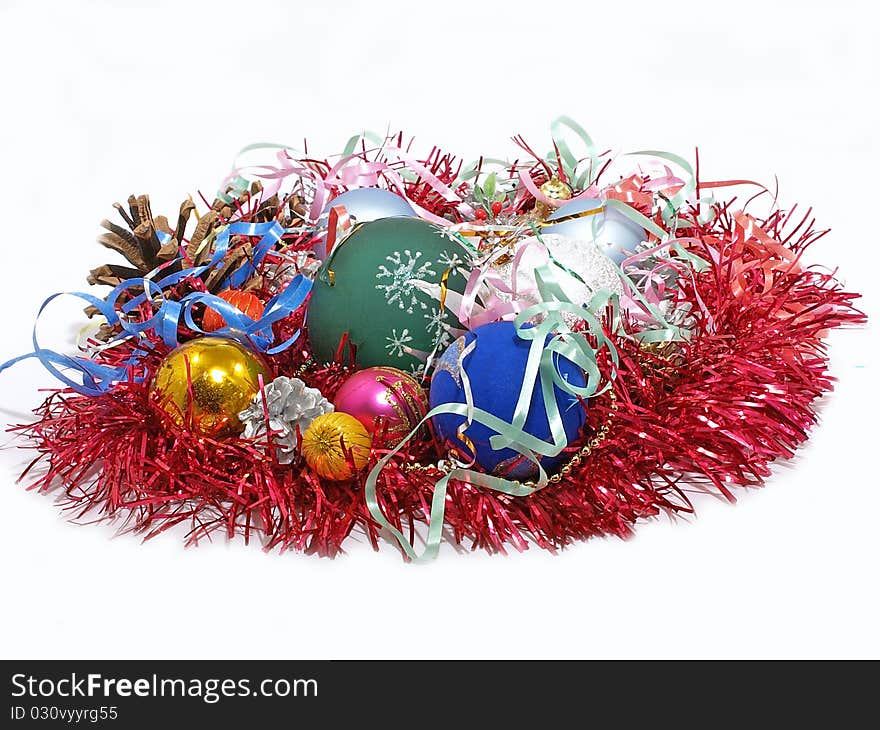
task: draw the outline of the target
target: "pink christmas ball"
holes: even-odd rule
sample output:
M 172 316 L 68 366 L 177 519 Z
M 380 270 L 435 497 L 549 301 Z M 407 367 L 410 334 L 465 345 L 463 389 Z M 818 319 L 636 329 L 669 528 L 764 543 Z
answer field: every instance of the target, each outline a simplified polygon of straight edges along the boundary
M 414 429 L 427 412 L 427 394 L 414 378 L 401 370 L 385 366 L 378 366 L 355 372 L 338 390 L 333 404 L 336 410 L 353 416 L 363 424 L 371 434 L 383 433 L 385 446 L 393 447 Z

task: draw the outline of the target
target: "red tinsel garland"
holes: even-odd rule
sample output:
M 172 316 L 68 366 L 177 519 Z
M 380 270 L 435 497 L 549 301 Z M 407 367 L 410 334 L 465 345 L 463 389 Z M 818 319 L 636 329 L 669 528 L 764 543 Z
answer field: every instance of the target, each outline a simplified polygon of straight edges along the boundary
M 804 221 L 785 234 L 790 217 L 778 212 L 758 222 L 722 207 L 710 223 L 699 223 L 693 210 L 690 226 L 676 232 L 710 267 L 681 283 L 681 295 L 698 319 L 692 339 L 672 354 L 645 349 L 633 340 L 612 334 L 620 359 L 614 384 L 616 409 L 606 395 L 590 401 L 586 438 L 612 414 L 611 432 L 588 457 L 558 482 L 526 498 L 515 498 L 453 482 L 449 487 L 445 517 L 449 540 L 489 551 L 526 548 L 528 539 L 550 550 L 593 535 L 629 536 L 636 520 L 666 512 L 692 511 L 685 490 L 690 487 L 715 490 L 732 501 L 735 486 L 760 486 L 775 458 L 790 458 L 815 421 L 814 401 L 832 388 L 823 336 L 831 328 L 863 322 L 865 316 L 852 305 L 857 295 L 843 291 L 832 274 L 800 265 L 803 250 L 820 236 Z M 122 528 L 150 537 L 178 524 L 186 524 L 191 544 L 221 529 L 228 536 L 258 533 L 266 548 L 292 549 L 333 556 L 356 526 L 362 529 L 375 548 L 381 537 L 365 506 L 360 483 L 326 483 L 298 463 L 281 466 L 258 442 L 215 440 L 172 429 L 151 410 L 147 385 L 134 379 L 150 373 L 165 351 L 159 341 L 151 341 L 153 348 L 130 381 L 99 397 L 84 397 L 65 390 L 54 392 L 37 410 L 38 421 L 12 429 L 31 439 L 44 468 L 30 488 L 62 491 L 64 504 L 79 517 L 122 518 Z M 393 526 L 414 537 L 417 522 L 425 522 L 438 471 L 411 466 L 437 457 L 427 436 L 414 440 L 380 475 L 378 498 Z M 271 360 L 277 372 L 296 373 L 331 399 L 347 373 L 339 366 L 302 368 L 309 361 L 307 336 Z M 301 313 L 275 325 L 281 339 L 301 327 Z M 452 160 L 437 153 L 431 170 L 453 179 Z M 98 358 L 116 365 L 130 353 L 124 347 L 107 350 Z M 420 204 L 443 213 L 442 202 L 425 193 Z M 383 453 L 379 443 L 371 463 Z

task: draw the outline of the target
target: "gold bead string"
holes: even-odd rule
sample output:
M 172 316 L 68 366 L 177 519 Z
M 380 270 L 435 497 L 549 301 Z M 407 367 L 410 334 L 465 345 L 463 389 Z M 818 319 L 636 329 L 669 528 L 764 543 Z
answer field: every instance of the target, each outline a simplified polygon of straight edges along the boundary
M 549 477 L 548 482 L 554 484 L 558 483 L 564 478 L 596 449 L 608 436 L 619 408 L 616 395 L 613 390 L 609 390 L 609 398 L 611 403 L 608 415 L 603 423 L 592 438 L 556 473 Z M 440 471 L 447 474 L 455 467 L 448 461 L 443 461 L 436 465 L 425 465 L 417 463 L 411 463 L 404 465 L 403 470 L 419 472 Z M 538 484 L 533 481 L 518 482 L 529 487 L 534 487 Z
M 295 376 L 300 378 L 307 373 L 310 368 L 314 365 L 314 362 L 309 358 L 300 365 L 295 372 Z
M 600 444 L 604 442 L 608 435 L 619 408 L 616 395 L 613 390 L 609 390 L 609 397 L 611 402 L 608 415 L 596 433 L 559 471 L 548 478 L 548 482 L 554 484 L 558 483 L 564 478 L 597 448 Z M 525 481 L 523 486 L 534 487 L 538 484 L 533 481 Z
M 564 478 L 596 449 L 607 438 L 619 408 L 616 395 L 613 389 L 608 391 L 610 406 L 608 415 L 593 437 L 556 473 L 548 478 L 548 482 L 554 484 L 558 483 Z M 444 460 L 435 465 L 426 465 L 414 462 L 403 465 L 403 469 L 408 472 L 418 472 L 423 473 L 433 471 L 448 473 L 455 467 L 450 461 Z M 303 376 L 314 363 L 310 358 L 299 366 L 296 372 L 296 376 Z M 519 482 L 528 487 L 538 486 L 536 482 L 531 481 Z
M 405 472 L 416 472 L 423 473 L 437 471 L 444 473 L 449 473 L 453 467 L 448 462 L 442 461 L 435 465 L 427 465 L 415 462 L 405 463 L 402 468 Z

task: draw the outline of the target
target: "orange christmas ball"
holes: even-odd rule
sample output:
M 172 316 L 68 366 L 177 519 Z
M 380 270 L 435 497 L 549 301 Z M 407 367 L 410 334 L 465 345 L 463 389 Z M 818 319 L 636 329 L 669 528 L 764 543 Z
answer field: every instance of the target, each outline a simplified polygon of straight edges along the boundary
M 332 412 L 315 417 L 302 436 L 301 451 L 309 467 L 320 476 L 332 480 L 344 480 L 350 478 L 368 463 L 372 438 L 362 423 L 352 416 L 345 413 Z
M 243 291 L 229 289 L 216 295 L 238 309 L 253 320 L 258 320 L 264 313 L 264 303 L 252 293 Z M 226 326 L 225 320 L 221 314 L 208 306 L 203 317 L 202 328 L 205 332 L 213 332 Z

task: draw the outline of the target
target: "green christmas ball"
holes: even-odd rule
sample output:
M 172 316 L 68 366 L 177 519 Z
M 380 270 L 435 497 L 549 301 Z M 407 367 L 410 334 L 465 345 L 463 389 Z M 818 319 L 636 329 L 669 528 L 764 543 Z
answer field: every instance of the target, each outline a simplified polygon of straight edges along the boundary
M 334 359 L 344 333 L 357 348 L 357 362 L 361 367 L 389 366 L 413 373 L 418 372 L 428 354 L 437 346 L 440 353 L 451 339 L 445 327 L 462 327 L 448 308 L 440 312 L 439 287 L 444 273 L 449 270 L 448 289 L 461 293 L 464 289 L 471 256 L 463 240 L 441 227 L 417 218 L 391 217 L 368 222 L 359 226 L 333 250 L 318 272 L 308 306 L 307 327 L 314 358 L 320 362 L 328 362 Z M 346 348 L 342 361 L 348 361 Z

